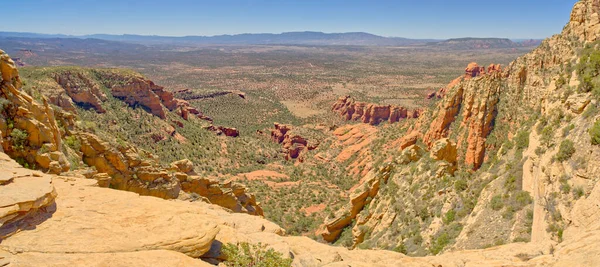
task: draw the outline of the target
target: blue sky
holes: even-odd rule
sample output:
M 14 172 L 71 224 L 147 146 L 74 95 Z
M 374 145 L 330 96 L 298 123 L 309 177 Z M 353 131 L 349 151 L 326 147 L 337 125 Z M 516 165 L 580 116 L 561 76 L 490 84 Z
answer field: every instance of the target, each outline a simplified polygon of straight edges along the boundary
M 0 31 L 10 31 L 72 34 L 77 35 L 94 33 L 160 35 L 170 36 L 231 34 L 244 33 L 277 33 L 290 31 L 365 32 L 386 36 L 417 38 L 489 37 L 528 38 L 543 38 L 560 32 L 568 20 L 571 9 L 576 0 L 502 0 L 498 1 L 410 0 L 320 0 L 275 1 L 271 0 L 217 0 L 211 1 L 195 0 L 14 0 L 3 4 Z

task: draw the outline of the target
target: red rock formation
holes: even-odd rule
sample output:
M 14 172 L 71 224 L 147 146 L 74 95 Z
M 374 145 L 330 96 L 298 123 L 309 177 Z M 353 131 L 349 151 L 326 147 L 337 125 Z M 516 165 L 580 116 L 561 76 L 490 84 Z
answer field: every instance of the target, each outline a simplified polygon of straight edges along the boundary
M 478 66 L 478 64 L 474 62 L 470 63 L 469 63 L 465 70 L 465 77 L 476 77 L 480 75 L 481 74 L 485 74 L 485 67 L 482 67 Z
M 421 136 L 421 135 L 419 132 L 415 131 L 404 136 L 397 141 L 396 142 L 399 148 L 399 150 L 403 150 L 408 147 L 415 144 Z
M 102 107 L 101 103 L 107 99 L 105 95 L 101 91 L 98 85 L 80 72 L 73 72 L 67 71 L 60 74 L 55 75 L 54 79 L 65 91 L 70 98 L 77 104 L 86 107 L 92 107 L 99 113 L 103 113 L 107 111 Z M 69 103 L 64 103 L 64 100 L 56 100 L 58 105 L 70 111 L 74 111 L 74 107 Z
M 149 112 L 163 119 L 167 118 L 164 110 L 161 97 L 158 95 L 164 95 L 163 87 L 155 85 L 152 81 L 138 77 L 132 77 L 129 82 L 121 85 L 116 85 L 111 88 L 113 96 L 121 99 L 132 106 L 141 105 L 149 110 Z
M 360 121 L 364 123 L 368 123 L 372 125 L 376 125 L 384 121 L 388 121 L 391 123 L 397 122 L 402 119 L 411 118 L 417 118 L 420 114 L 420 110 L 409 110 L 404 107 L 389 105 L 380 105 L 356 101 L 349 96 L 338 98 L 338 101 L 333 105 L 332 110 L 339 113 L 341 115 L 347 120 L 351 120 Z
M 235 128 L 231 128 L 222 126 L 218 126 L 218 128 L 225 136 L 234 137 L 238 137 L 239 135 L 239 130 L 238 130 Z
M 286 160 L 297 159 L 302 162 L 303 160 L 303 154 L 307 151 L 313 150 L 318 147 L 318 143 L 309 143 L 308 140 L 292 131 L 292 126 L 284 124 L 274 123 L 275 128 L 271 130 L 271 137 L 273 141 L 277 143 L 282 144 L 282 150 L 285 155 Z
M 448 89 L 455 87 L 457 88 L 444 97 L 443 101 L 439 104 L 438 111 L 423 138 L 423 142 L 431 147 L 435 141 L 448 136 L 451 124 L 455 121 L 460 112 L 462 115 L 461 128 L 462 128 L 460 137 L 466 141 L 466 154 L 464 155 L 465 163 L 472 165 L 474 169 L 479 168 L 483 162 L 486 148 L 485 143 L 486 139 L 493 127 L 493 122 L 497 114 L 496 107 L 498 100 L 498 94 L 500 87 L 497 82 L 502 75 L 502 73 L 500 65 L 490 65 L 487 69 L 480 67 L 475 63 L 470 63 L 466 70 L 464 78 L 460 77 L 451 83 L 458 82 L 450 87 L 448 85 Z M 484 75 L 486 79 L 475 82 L 471 82 L 471 78 Z
M 211 124 L 210 126 L 205 127 L 205 129 L 215 132 L 218 135 L 224 135 L 230 137 L 237 137 L 240 135 L 239 130 L 238 130 L 235 128 L 226 127 L 222 126 L 215 126 Z

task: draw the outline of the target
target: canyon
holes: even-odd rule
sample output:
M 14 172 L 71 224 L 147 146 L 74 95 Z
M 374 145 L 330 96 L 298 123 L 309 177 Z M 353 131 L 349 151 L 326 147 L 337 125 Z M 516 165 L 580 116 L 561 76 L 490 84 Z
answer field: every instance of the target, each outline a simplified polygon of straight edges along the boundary
M 273 108 L 284 104 L 266 91 L 230 91 L 205 94 L 158 85 L 138 72 L 128 69 L 62 66 L 23 68 L 0 49 L 0 266 L 64 266 L 68 265 L 115 266 L 155 266 L 157 262 L 172 266 L 230 266 L 241 257 L 265 252 L 282 266 L 593 266 L 600 264 L 600 184 L 596 174 L 600 168 L 600 130 L 599 99 L 600 1 L 582 0 L 576 3 L 562 32 L 543 41 L 538 47 L 506 64 L 492 64 L 485 68 L 472 61 L 444 86 L 421 91 L 422 106 L 382 103 L 349 85 L 327 87 L 305 107 L 326 106 L 328 111 L 307 119 L 271 120 L 286 112 Z M 235 120 L 224 120 L 221 114 L 207 116 L 206 109 L 234 113 Z M 241 124 L 249 115 L 261 124 Z M 259 102 L 262 113 L 252 109 Z

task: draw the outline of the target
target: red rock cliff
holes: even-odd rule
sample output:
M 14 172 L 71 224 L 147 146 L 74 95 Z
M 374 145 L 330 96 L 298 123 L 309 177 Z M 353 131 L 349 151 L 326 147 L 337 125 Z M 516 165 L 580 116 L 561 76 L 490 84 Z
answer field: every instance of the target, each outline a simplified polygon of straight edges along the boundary
M 368 123 L 372 125 L 376 125 L 384 121 L 388 121 L 391 123 L 397 122 L 402 119 L 411 118 L 416 118 L 420 115 L 420 110 L 414 109 L 415 110 L 410 110 L 404 107 L 389 105 L 381 105 L 356 101 L 349 96 L 338 98 L 338 101 L 333 105 L 332 110 L 338 113 L 347 120 L 360 121 L 364 123 Z

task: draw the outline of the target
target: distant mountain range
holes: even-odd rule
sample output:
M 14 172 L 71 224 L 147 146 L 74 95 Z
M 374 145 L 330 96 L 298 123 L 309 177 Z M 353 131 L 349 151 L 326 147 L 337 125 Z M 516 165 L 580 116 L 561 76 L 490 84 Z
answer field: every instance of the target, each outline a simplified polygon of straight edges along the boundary
M 0 32 L 0 38 L 33 38 L 42 39 L 61 38 L 96 39 L 150 45 L 165 44 L 197 45 L 206 44 L 245 45 L 345 45 L 368 46 L 432 46 L 451 47 L 458 46 L 472 48 L 507 48 L 538 45 L 540 41 L 536 40 L 530 40 L 512 41 L 508 39 L 496 38 L 465 38 L 444 40 L 430 39 L 413 39 L 397 37 L 385 37 L 362 32 L 334 33 L 329 33 L 305 31 L 306 32 L 287 32 L 279 34 L 266 33 L 207 36 L 187 36 L 179 37 L 139 35 L 132 35 L 128 34 L 122 35 L 101 34 L 85 35 L 78 36 L 74 35 L 29 33 L 19 32 Z

